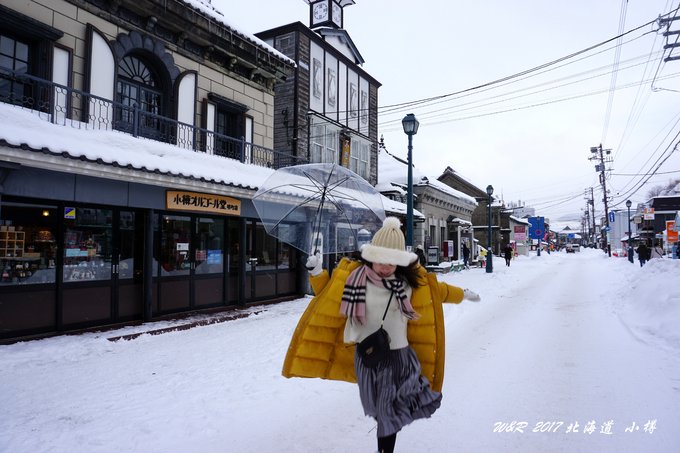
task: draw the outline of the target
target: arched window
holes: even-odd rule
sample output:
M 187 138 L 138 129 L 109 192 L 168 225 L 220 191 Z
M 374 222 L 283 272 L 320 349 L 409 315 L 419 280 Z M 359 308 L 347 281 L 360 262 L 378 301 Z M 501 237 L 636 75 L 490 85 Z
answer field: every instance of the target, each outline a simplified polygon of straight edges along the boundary
M 138 57 L 129 54 L 120 61 L 117 72 L 116 101 L 122 105 L 117 116 L 118 122 L 118 128 L 129 132 L 133 131 L 135 120 L 135 115 L 139 113 L 137 133 L 143 136 L 166 141 L 170 140 L 163 132 L 162 122 L 159 117 L 163 112 L 163 94 L 160 84 L 160 79 L 153 69 Z

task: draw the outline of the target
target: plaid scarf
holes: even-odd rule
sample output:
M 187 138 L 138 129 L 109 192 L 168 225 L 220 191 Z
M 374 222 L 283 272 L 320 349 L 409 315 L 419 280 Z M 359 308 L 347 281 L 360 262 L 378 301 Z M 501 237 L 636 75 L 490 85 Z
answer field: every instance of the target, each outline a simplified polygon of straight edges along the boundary
M 381 277 L 368 265 L 361 265 L 348 276 L 344 289 L 340 309 L 341 314 L 349 318 L 351 322 L 357 322 L 362 325 L 366 322 L 366 286 L 368 281 L 378 286 L 382 286 L 391 291 L 396 297 L 402 314 L 411 320 L 418 319 L 418 315 L 413 309 L 409 298 L 404 287 L 404 281 L 400 279 L 385 279 Z

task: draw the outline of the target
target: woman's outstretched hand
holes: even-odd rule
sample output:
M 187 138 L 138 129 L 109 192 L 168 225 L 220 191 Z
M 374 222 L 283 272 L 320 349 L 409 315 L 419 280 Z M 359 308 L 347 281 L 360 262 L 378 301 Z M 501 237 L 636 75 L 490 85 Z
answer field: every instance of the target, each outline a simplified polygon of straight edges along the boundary
M 306 263 L 306 267 L 309 272 L 312 276 L 316 276 L 322 272 L 322 265 L 323 261 L 322 256 L 320 252 L 316 252 L 314 255 L 310 255 Z
M 478 294 L 468 289 L 463 289 L 464 295 L 464 299 L 474 302 L 478 302 L 482 299 L 481 298 Z

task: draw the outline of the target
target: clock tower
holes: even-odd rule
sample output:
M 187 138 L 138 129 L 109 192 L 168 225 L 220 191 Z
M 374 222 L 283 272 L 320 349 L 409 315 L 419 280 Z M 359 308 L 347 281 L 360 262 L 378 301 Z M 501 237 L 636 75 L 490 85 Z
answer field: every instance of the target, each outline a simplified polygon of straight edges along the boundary
M 347 5 L 354 4 L 354 0 L 307 0 L 310 6 L 310 28 L 329 27 L 339 29 L 343 29 L 343 8 Z

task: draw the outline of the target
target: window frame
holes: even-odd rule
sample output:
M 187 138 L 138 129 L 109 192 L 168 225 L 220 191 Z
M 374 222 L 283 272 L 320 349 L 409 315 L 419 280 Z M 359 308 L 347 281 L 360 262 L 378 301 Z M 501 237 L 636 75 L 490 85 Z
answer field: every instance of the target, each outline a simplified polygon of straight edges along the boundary
M 333 123 L 317 118 L 312 117 L 310 124 L 310 163 L 329 163 L 338 164 L 340 161 L 340 150 L 341 144 L 340 135 L 342 130 L 341 127 Z

